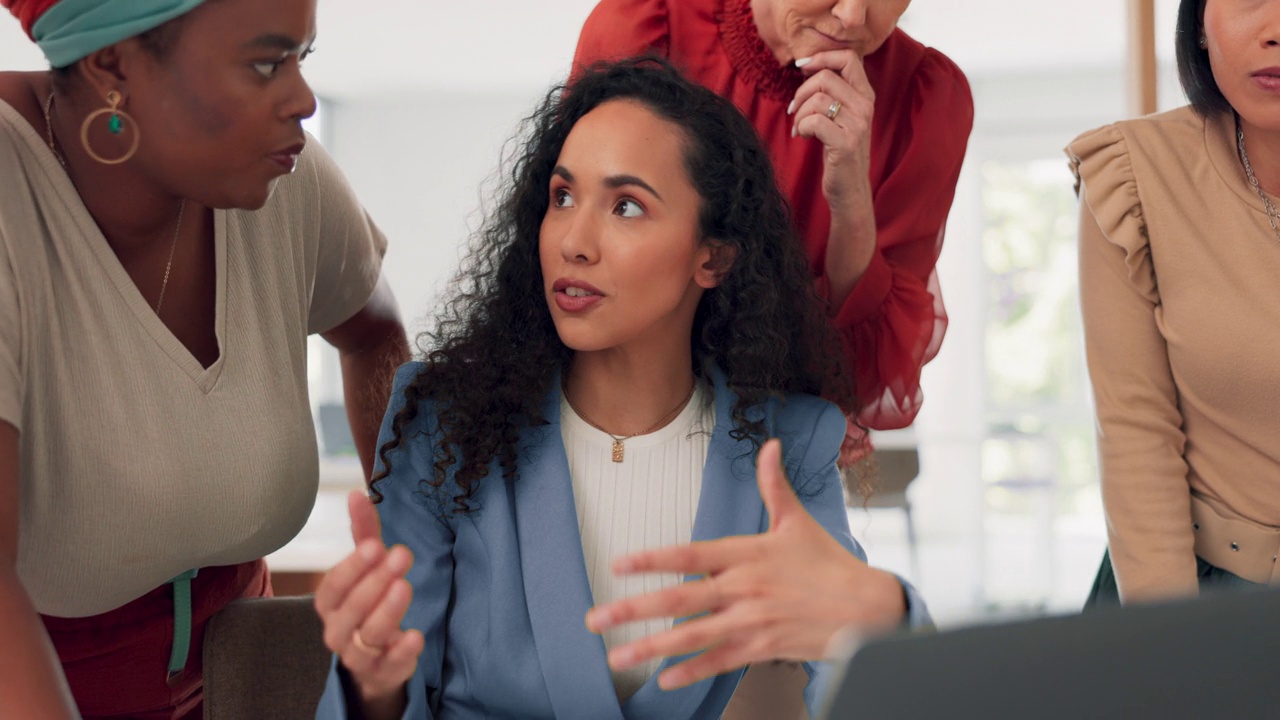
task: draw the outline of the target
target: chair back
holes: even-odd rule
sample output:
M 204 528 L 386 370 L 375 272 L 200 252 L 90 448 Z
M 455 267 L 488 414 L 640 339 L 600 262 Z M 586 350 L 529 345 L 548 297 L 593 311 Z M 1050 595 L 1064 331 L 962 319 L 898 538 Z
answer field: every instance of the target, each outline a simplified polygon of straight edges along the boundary
M 909 485 L 918 477 L 920 468 L 918 448 L 910 448 L 898 448 L 876 449 L 873 456 L 877 473 L 876 481 L 871 496 L 864 506 L 872 508 L 904 507 L 908 504 L 906 494 Z M 851 498 L 851 504 L 856 507 L 861 503 L 862 497 Z
M 274 720 L 313 720 L 328 676 L 331 654 L 323 642 L 323 625 L 315 610 L 312 596 L 243 599 L 234 601 L 212 618 L 206 626 L 203 654 L 204 676 L 204 720 L 240 720 L 244 718 L 270 718 Z

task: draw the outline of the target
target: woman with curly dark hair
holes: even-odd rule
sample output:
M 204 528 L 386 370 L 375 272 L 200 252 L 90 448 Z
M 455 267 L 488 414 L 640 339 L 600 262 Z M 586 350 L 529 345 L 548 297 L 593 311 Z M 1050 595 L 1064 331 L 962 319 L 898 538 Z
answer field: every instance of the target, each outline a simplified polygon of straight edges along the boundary
M 328 645 L 338 654 L 320 717 L 719 718 L 749 663 L 783 659 L 803 662 L 811 678 L 805 695 L 813 711 L 827 677 L 826 647 L 843 628 L 877 629 L 926 618 L 922 604 L 891 574 L 869 568 L 848 529 L 836 461 L 845 427 L 840 408 L 815 396 L 849 399 L 826 324 L 768 160 L 751 127 L 728 102 L 684 79 L 663 61 L 644 59 L 597 67 L 551 95 L 536 114 L 511 176 L 512 190 L 482 234 L 442 322 L 427 338 L 426 360 L 400 369 L 382 433 L 377 514 L 358 492 L 351 507 L 357 550 L 329 573 L 316 596 Z M 682 663 L 667 660 L 707 649 Z

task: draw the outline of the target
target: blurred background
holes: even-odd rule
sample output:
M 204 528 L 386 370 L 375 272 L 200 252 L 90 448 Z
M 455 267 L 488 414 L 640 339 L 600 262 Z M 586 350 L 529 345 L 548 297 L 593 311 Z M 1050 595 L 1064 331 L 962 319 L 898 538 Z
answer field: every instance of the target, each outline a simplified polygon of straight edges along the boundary
M 975 124 L 938 268 L 951 323 L 939 356 L 924 370 L 924 407 L 913 429 L 876 434 L 879 448 L 919 449 L 919 474 L 906 491 L 910 506 L 850 510 L 851 524 L 874 563 L 905 575 L 920 587 L 941 626 L 1077 610 L 1087 594 L 1105 543 L 1076 288 L 1076 200 L 1062 147 L 1085 130 L 1140 112 L 1183 105 L 1173 60 L 1173 31 L 1177 0 L 1025 0 L 913 0 L 900 25 L 916 38 L 944 52 L 966 72 L 975 95 Z M 486 0 L 481 4 L 430 0 L 320 0 L 317 50 L 305 70 L 322 106 L 309 128 L 334 156 L 391 243 L 384 267 L 411 332 L 420 330 L 442 298 L 494 178 L 504 143 L 551 85 L 566 77 L 581 24 L 596 0 Z M 311 521 L 298 539 L 269 559 L 278 578 L 324 570 L 350 548 L 343 496 L 362 481 L 345 426 L 336 353 L 313 337 L 310 379 L 324 457 L 321 494 Z M 13 21 L 0 23 L 0 68 L 38 70 L 46 64 Z M 1131 81 L 1145 69 L 1146 94 L 1136 93 Z

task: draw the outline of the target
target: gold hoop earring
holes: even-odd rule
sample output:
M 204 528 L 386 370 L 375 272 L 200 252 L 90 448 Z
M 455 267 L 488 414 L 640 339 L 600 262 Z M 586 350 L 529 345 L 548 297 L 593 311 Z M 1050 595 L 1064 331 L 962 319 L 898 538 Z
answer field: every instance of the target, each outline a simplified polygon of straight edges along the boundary
M 105 165 L 117 165 L 126 162 L 136 154 L 140 143 L 140 130 L 135 120 L 126 112 L 120 108 L 123 100 L 120 94 L 115 90 L 108 92 L 106 97 L 109 107 L 99 109 L 89 114 L 81 125 L 81 142 L 87 154 L 94 160 Z M 108 131 L 113 135 L 120 135 L 128 124 L 131 130 L 133 138 L 130 148 L 123 156 L 115 159 L 104 158 L 92 149 L 89 138 L 90 127 L 95 119 L 107 114 L 111 115 L 108 125 Z

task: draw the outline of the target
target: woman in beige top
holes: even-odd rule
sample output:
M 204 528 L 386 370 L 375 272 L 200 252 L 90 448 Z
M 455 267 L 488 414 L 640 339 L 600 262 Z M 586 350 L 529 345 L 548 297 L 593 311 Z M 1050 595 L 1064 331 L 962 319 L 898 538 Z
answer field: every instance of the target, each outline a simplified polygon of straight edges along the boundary
M 316 495 L 317 451 L 306 386 L 307 335 L 319 332 L 340 350 L 354 436 L 367 470 L 392 368 L 408 355 L 395 303 L 379 276 L 385 242 L 328 156 L 307 141 L 300 122 L 315 111 L 315 101 L 299 70 L 315 33 L 315 0 L 0 0 L 40 45 L 54 71 L 0 75 L 0 584 L 0 717 L 200 717 L 200 647 L 205 620 L 236 597 L 271 593 L 262 557 L 286 543 L 306 521 Z
M 1137 602 L 1194 595 L 1211 587 L 1276 583 L 1280 539 L 1280 386 L 1274 368 L 1280 348 L 1280 216 L 1275 205 L 1280 194 L 1280 3 L 1249 0 L 1181 0 L 1178 19 L 1177 55 L 1181 79 L 1192 106 L 1111 125 L 1082 135 L 1068 147 L 1081 198 L 1080 267 L 1086 346 L 1098 417 L 1102 488 L 1109 533 L 1109 564 L 1105 559 L 1090 603 Z

